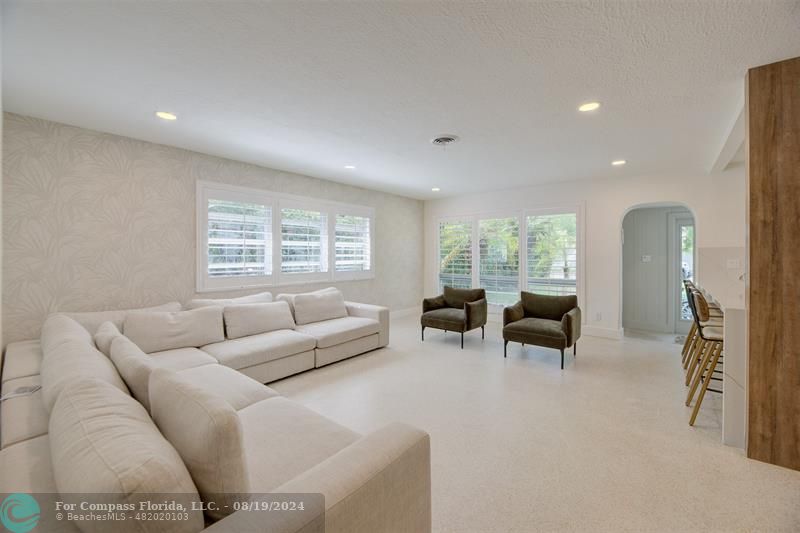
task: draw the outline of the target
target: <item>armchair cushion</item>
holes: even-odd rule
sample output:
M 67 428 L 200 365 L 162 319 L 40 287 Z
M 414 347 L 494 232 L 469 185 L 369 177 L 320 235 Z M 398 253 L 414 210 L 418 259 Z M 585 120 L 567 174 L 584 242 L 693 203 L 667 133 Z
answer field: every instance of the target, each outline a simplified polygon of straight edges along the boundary
M 458 309 L 447 307 L 446 308 L 438 309 L 426 312 L 421 316 L 421 326 L 460 332 L 466 331 L 466 313 L 464 309 Z
M 563 316 L 570 311 L 578 306 L 577 296 L 573 295 L 561 296 L 542 295 L 523 291 L 521 293 L 521 300 L 525 313 L 525 317 L 542 318 L 552 320 L 561 321 Z
M 468 331 L 485 325 L 487 321 L 488 307 L 487 302 L 484 298 L 479 300 L 465 303 L 464 309 L 466 316 L 466 325 Z
M 485 299 L 485 289 L 461 289 L 445 286 L 443 297 L 448 307 L 459 309 L 463 309 L 466 302 L 473 302 L 481 299 Z
M 443 308 L 448 306 L 447 305 L 442 294 L 438 296 L 433 298 L 427 298 L 423 299 L 423 313 L 434 310 Z
M 522 343 L 541 346 L 558 349 L 562 349 L 568 347 L 567 336 L 560 321 L 541 318 L 535 318 L 529 317 L 510 323 L 503 328 L 503 337 L 506 341 Z
M 567 336 L 567 345 L 570 346 L 574 344 L 579 338 L 581 334 L 581 311 L 579 307 L 575 307 L 562 317 L 561 326 Z
M 523 306 L 521 301 L 516 302 L 513 306 L 505 307 L 503 311 L 503 325 L 505 326 L 513 322 L 523 319 L 525 315 Z

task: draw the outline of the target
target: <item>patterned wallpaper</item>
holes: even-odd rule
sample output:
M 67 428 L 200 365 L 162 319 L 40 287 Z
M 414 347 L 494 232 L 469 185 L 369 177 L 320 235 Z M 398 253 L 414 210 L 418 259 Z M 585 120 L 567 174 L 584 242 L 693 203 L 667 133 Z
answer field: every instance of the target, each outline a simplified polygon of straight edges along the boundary
M 184 302 L 195 296 L 195 181 L 200 179 L 370 206 L 376 209 L 376 279 L 336 283 L 350 300 L 387 305 L 395 310 L 417 306 L 422 298 L 423 270 L 423 202 L 202 154 L 8 113 L 4 116 L 3 161 L 3 343 L 37 337 L 45 315 L 56 310 L 84 311 L 149 306 L 173 300 Z M 330 283 L 270 288 L 272 292 L 304 292 Z M 243 292 L 222 293 L 213 296 L 239 295 Z

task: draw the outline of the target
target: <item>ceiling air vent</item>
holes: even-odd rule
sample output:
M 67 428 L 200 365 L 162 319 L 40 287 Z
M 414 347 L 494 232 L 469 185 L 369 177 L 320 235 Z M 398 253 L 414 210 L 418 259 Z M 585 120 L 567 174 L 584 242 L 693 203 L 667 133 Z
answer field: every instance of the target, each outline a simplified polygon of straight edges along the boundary
M 431 140 L 431 143 L 437 146 L 446 146 L 454 143 L 458 141 L 460 137 L 453 135 L 441 135 Z

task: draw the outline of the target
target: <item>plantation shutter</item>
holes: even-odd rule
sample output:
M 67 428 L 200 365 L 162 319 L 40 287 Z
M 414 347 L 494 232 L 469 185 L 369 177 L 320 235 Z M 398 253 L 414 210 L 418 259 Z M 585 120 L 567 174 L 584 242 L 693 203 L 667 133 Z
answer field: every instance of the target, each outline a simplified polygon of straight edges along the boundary
M 369 217 L 345 215 L 336 215 L 335 236 L 335 269 L 339 272 L 369 271 L 371 267 L 371 248 L 370 221 Z
M 262 204 L 211 199 L 207 201 L 208 222 L 207 273 L 209 277 L 228 277 L 267 276 L 272 274 L 271 250 L 272 246 L 272 230 L 271 207 Z

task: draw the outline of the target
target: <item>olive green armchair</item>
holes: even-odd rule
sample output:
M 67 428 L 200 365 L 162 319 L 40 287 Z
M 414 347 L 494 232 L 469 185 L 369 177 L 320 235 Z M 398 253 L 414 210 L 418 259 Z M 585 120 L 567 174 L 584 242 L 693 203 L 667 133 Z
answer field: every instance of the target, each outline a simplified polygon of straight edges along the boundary
M 421 318 L 421 336 L 423 341 L 426 327 L 461 333 L 461 348 L 464 348 L 464 333 L 480 327 L 482 332 L 482 340 L 485 336 L 485 325 L 487 321 L 488 307 L 484 289 L 460 289 L 445 286 L 442 295 L 432 298 L 423 299 L 423 312 Z
M 564 369 L 564 350 L 572 346 L 574 355 L 576 356 L 577 341 L 581 333 L 581 311 L 578 305 L 577 296 L 548 296 L 522 291 L 521 300 L 514 305 L 504 309 L 503 320 L 504 357 L 507 357 L 507 346 L 509 342 L 516 342 L 561 350 L 561 368 Z

